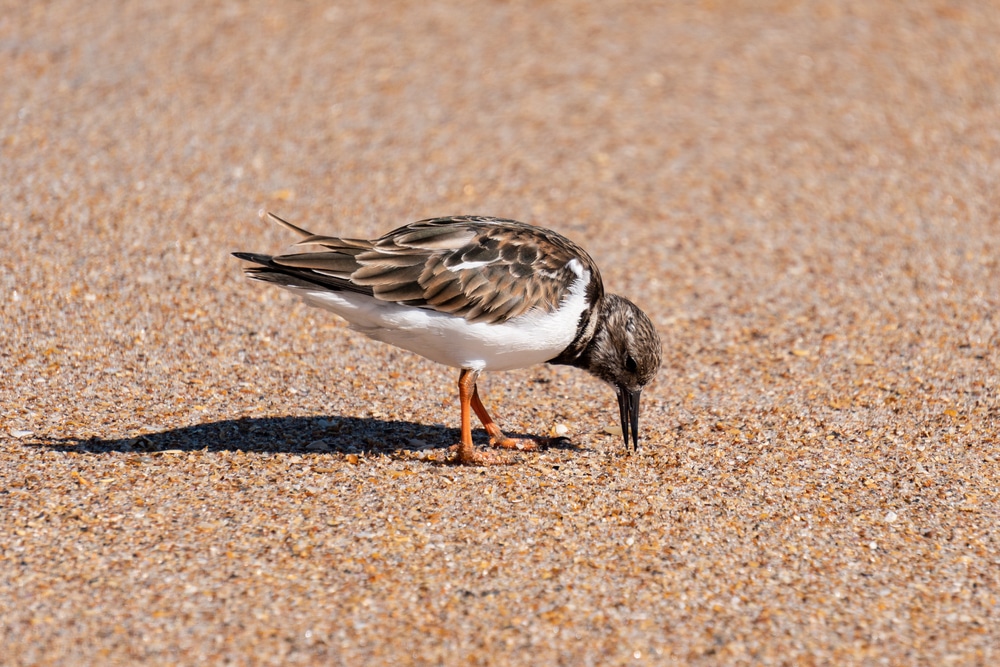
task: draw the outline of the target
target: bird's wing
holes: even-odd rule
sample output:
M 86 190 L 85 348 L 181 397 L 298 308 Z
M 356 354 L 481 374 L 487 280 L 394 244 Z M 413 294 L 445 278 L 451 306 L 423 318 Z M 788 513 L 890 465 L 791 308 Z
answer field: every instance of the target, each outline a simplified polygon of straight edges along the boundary
M 467 216 L 430 219 L 409 224 L 372 241 L 314 235 L 271 214 L 272 219 L 304 236 L 298 245 L 318 245 L 321 250 L 268 257 L 240 253 L 240 257 L 263 265 L 246 269 L 256 278 L 278 282 L 299 281 L 332 289 L 365 293 L 381 300 L 454 314 L 473 322 L 501 323 L 536 308 L 548 312 L 557 309 L 573 282 L 589 271 L 591 296 L 596 297 L 603 293 L 599 273 L 591 258 L 583 249 L 555 232 L 514 221 L 495 218 Z
M 350 275 L 355 285 L 370 287 L 377 298 L 458 315 L 472 322 L 503 322 L 537 308 L 548 313 L 559 307 L 572 284 L 588 270 L 599 286 L 600 277 L 591 259 L 581 248 L 554 232 L 514 221 L 494 218 L 463 216 L 420 221 L 395 230 L 376 240 L 371 247 L 355 256 L 360 267 Z

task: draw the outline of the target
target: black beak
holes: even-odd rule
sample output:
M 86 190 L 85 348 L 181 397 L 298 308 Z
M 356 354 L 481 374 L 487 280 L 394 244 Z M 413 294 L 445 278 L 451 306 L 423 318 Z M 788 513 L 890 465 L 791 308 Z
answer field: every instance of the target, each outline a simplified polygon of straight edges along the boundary
M 622 433 L 626 450 L 629 451 L 629 434 L 631 426 L 632 441 L 634 450 L 638 451 L 638 437 L 639 407 L 641 390 L 630 391 L 624 385 L 617 385 L 617 393 Z

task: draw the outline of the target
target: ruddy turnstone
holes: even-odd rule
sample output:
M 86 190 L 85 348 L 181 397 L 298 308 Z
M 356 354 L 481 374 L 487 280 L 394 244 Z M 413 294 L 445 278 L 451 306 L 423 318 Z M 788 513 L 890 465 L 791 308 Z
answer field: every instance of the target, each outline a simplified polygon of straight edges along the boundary
M 537 439 L 519 441 L 506 437 L 480 401 L 476 382 L 482 372 L 520 368 L 544 362 L 582 368 L 616 388 L 622 434 L 628 452 L 630 432 L 633 448 L 637 449 L 640 392 L 654 377 L 661 363 L 661 344 L 651 321 L 642 310 L 623 297 L 605 293 L 599 270 L 585 250 L 554 231 L 511 220 L 490 217 L 460 216 L 424 220 L 405 225 L 371 241 L 313 234 L 269 213 L 271 219 L 304 237 L 296 246 L 313 246 L 316 250 L 275 256 L 238 252 L 233 255 L 256 264 L 244 269 L 251 278 L 276 284 L 301 296 L 308 304 L 333 311 L 367 336 L 416 353 L 431 360 L 461 369 L 458 382 L 461 411 L 461 439 L 454 462 L 469 464 L 506 463 L 473 447 L 470 408 L 486 428 L 492 446 L 537 450 Z

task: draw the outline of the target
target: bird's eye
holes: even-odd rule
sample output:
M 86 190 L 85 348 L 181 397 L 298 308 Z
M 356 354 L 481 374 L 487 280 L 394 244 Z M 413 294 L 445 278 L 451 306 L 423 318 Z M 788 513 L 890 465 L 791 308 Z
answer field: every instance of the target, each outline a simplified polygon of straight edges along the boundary
M 637 363 L 631 355 L 627 355 L 625 361 L 625 369 L 630 373 L 635 373 L 637 369 Z

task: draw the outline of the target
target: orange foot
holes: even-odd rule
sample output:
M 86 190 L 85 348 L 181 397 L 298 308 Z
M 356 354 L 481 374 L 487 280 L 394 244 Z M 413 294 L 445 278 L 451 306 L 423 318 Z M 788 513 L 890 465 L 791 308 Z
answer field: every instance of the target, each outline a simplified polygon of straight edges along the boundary
M 563 437 L 549 437 L 531 436 L 524 438 L 512 438 L 505 436 L 502 432 L 495 435 L 491 434 L 490 441 L 490 445 L 497 448 L 518 450 L 521 451 L 538 451 L 545 448 L 559 444 L 567 445 L 570 439 Z
M 449 450 L 455 451 L 455 455 L 451 458 L 447 460 L 447 463 L 455 465 L 476 465 L 481 466 L 504 465 L 511 465 L 517 462 L 513 459 L 506 457 L 499 456 L 493 453 L 482 451 L 478 449 L 457 444 L 450 447 Z
M 490 446 L 498 448 L 523 451 L 536 451 L 540 449 L 539 444 L 534 439 L 526 438 L 520 438 L 518 439 L 507 437 L 500 433 L 499 437 L 490 437 Z

